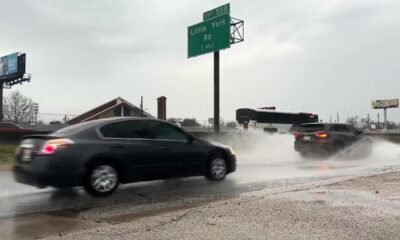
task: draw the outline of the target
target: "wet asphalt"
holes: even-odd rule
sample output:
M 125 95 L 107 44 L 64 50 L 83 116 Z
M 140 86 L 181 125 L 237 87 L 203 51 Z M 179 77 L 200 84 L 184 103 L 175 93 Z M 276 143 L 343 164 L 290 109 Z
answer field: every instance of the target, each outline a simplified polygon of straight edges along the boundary
M 236 197 L 245 192 L 281 187 L 318 180 L 332 179 L 343 176 L 359 175 L 382 171 L 400 166 L 400 145 L 379 141 L 374 143 L 374 151 L 369 157 L 361 159 L 353 159 L 341 156 L 337 156 L 329 159 L 303 159 L 291 148 L 287 147 L 292 139 L 277 139 L 277 143 L 269 148 L 257 147 L 255 149 L 238 151 L 237 171 L 227 176 L 226 181 L 219 183 L 207 182 L 203 177 L 196 177 L 180 179 L 173 179 L 120 185 L 119 189 L 111 196 L 106 198 L 93 198 L 89 196 L 80 188 L 65 190 L 58 190 L 50 188 L 40 189 L 15 183 L 10 171 L 0 171 L 0 220 L 10 225 L 12 229 L 24 222 L 18 231 L 11 231 L 10 240 L 24 236 L 28 239 L 44 236 L 26 233 L 26 229 L 32 229 L 33 219 L 41 219 L 41 221 L 62 221 L 66 217 L 65 223 L 81 214 L 80 219 L 70 224 L 64 223 L 66 227 L 73 225 L 88 226 L 97 221 L 101 223 L 105 216 L 111 216 L 103 210 L 111 206 L 147 206 L 143 212 L 136 212 L 136 217 L 148 214 L 154 214 L 165 209 L 184 208 L 199 205 L 217 200 Z M 113 216 L 117 216 L 114 221 L 112 217 L 107 217 L 107 222 L 118 222 L 123 220 L 124 209 L 114 211 Z M 82 212 L 89 212 L 92 216 L 82 217 Z M 78 222 L 83 219 L 89 219 L 93 222 Z M 59 231 L 53 228 L 48 231 L 53 233 Z M 9 219 L 21 219 L 15 223 Z M 56 219 L 46 220 L 49 215 Z M 18 235 L 20 231 L 25 233 L 22 235 Z M 99 212 L 94 211 L 101 208 Z
M 32 213 L 45 213 L 53 211 L 64 210 L 78 211 L 98 207 L 122 203 L 138 204 L 180 200 L 196 198 L 200 202 L 236 196 L 241 193 L 260 189 L 277 187 L 320 179 L 326 179 L 355 174 L 360 174 L 387 169 L 393 167 L 400 166 L 400 146 L 386 142 L 378 142 L 374 144 L 374 151 L 369 157 L 362 159 L 351 159 L 336 157 L 329 159 L 302 159 L 292 148 L 284 148 L 286 140 L 289 144 L 291 140 L 281 139 L 279 144 L 282 148 L 276 147 L 269 149 L 254 149 L 250 151 L 241 151 L 237 153 L 238 160 L 237 171 L 227 176 L 226 180 L 221 183 L 214 183 L 206 181 L 203 177 L 196 177 L 181 179 L 173 179 L 120 185 L 119 189 L 111 196 L 106 198 L 93 198 L 84 193 L 82 189 L 78 188 L 67 190 L 58 190 L 50 188 L 40 189 L 20 184 L 14 182 L 11 171 L 0 171 L 0 218 Z

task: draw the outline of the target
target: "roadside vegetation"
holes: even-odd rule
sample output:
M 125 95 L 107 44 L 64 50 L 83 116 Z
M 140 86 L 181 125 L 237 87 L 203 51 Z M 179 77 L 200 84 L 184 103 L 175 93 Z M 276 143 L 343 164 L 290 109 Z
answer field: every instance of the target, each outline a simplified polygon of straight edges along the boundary
M 11 164 L 13 161 L 15 156 L 15 152 L 16 146 L 10 145 L 0 145 L 0 165 Z

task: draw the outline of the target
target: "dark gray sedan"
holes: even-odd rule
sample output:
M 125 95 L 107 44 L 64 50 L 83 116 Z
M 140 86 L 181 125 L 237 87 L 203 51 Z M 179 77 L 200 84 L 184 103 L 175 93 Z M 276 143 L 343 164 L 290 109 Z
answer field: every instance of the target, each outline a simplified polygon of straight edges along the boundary
M 227 174 L 236 171 L 236 156 L 230 147 L 196 138 L 177 126 L 158 120 L 139 118 L 111 118 L 91 121 L 67 127 L 48 135 L 34 135 L 26 137 L 18 147 L 14 169 L 14 178 L 18 182 L 41 187 L 52 186 L 58 188 L 83 186 L 88 193 L 94 196 L 106 196 L 115 191 L 119 183 L 126 183 L 175 177 L 203 176 L 212 181 L 222 181 Z

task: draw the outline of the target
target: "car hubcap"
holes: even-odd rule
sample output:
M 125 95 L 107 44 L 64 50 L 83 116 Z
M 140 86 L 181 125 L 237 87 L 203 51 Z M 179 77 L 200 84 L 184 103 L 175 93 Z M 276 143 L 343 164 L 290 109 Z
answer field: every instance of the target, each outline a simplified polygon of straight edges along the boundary
M 94 170 L 91 175 L 91 185 L 96 191 L 101 192 L 107 192 L 113 189 L 116 185 L 118 180 L 116 171 L 113 167 L 106 165 L 101 165 L 94 169 Z
M 211 165 L 211 175 L 216 179 L 220 179 L 224 177 L 226 173 L 226 164 L 224 159 L 220 158 L 215 158 L 217 159 L 212 160 Z

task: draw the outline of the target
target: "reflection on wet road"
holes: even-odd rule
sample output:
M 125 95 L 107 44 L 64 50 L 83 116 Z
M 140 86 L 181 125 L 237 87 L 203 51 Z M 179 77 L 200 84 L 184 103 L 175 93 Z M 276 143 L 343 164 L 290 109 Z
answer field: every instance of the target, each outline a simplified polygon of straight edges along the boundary
M 237 171 L 227 177 L 226 181 L 219 183 L 208 182 L 202 177 L 135 183 L 121 186 L 115 194 L 107 198 L 99 199 L 91 198 L 80 189 L 58 191 L 51 188 L 41 190 L 31 187 L 14 183 L 9 172 L 0 172 L 0 180 L 2 188 L 0 195 L 0 217 L 4 217 L 29 213 L 46 212 L 56 210 L 80 210 L 123 203 L 128 203 L 134 205 L 155 203 L 154 204 L 171 202 L 188 204 L 197 203 L 235 196 L 243 192 L 276 187 L 310 181 L 310 179 L 325 179 L 340 176 L 365 173 L 371 171 L 393 167 L 400 165 L 400 146 L 385 142 L 375 142 L 374 151 L 370 157 L 356 160 L 335 158 L 324 160 L 307 160 L 303 159 L 289 147 L 292 143 L 292 138 L 282 137 L 277 139 L 275 144 L 264 145 L 260 148 L 256 146 L 250 151 L 238 151 L 238 164 Z

